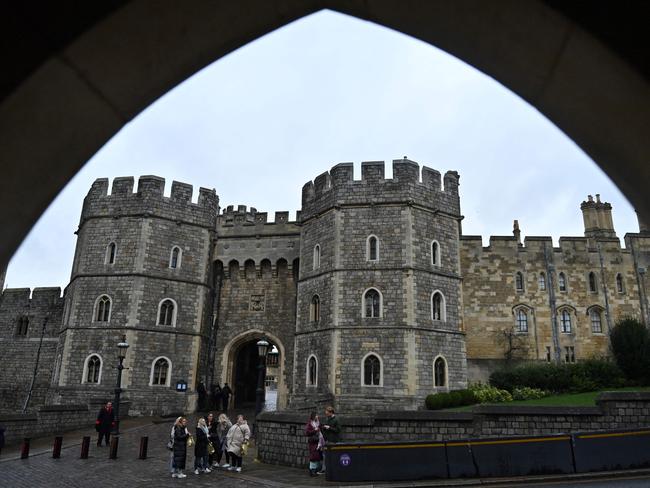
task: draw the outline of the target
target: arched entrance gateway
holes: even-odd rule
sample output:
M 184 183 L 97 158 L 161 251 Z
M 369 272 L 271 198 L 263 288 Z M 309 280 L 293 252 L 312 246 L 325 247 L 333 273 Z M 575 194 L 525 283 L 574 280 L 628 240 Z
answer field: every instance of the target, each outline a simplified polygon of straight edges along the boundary
M 258 351 L 257 342 L 264 337 L 269 344 L 265 363 L 264 386 L 264 411 L 272 411 L 286 407 L 287 386 L 284 377 L 284 348 L 278 339 L 271 334 L 265 333 L 259 330 L 252 330 L 244 333 L 230 341 L 224 350 L 222 357 L 222 380 L 230 385 L 234 393 L 229 408 L 252 410 L 255 406 L 260 361 Z

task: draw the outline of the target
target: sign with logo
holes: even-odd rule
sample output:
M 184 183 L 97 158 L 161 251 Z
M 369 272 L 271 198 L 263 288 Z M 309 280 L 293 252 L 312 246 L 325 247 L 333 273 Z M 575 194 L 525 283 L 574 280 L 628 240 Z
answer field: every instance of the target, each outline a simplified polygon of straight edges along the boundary
M 344 467 L 346 467 L 350 465 L 351 463 L 351 457 L 347 454 L 342 454 L 339 459 L 340 465 Z

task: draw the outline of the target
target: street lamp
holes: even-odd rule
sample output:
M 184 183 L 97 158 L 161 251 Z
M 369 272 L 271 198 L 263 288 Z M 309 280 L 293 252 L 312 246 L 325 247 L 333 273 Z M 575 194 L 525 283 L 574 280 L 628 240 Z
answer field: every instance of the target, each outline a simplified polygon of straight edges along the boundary
M 267 352 L 270 344 L 263 338 L 257 342 L 259 362 L 258 367 L 258 379 L 256 393 L 256 400 L 255 415 L 256 417 L 262 411 L 262 407 L 265 389 L 265 373 L 265 366 Z
M 118 372 L 117 377 L 117 384 L 114 391 L 115 395 L 114 400 L 114 424 L 113 441 L 111 444 L 111 450 L 110 457 L 114 459 L 116 457 L 119 440 L 119 418 L 120 398 L 122 390 L 121 386 L 122 370 L 124 369 L 123 362 L 126 356 L 127 350 L 129 346 L 126 339 L 126 335 L 123 335 L 121 341 L 117 344 L 118 352 L 118 357 L 119 363 L 117 367 Z

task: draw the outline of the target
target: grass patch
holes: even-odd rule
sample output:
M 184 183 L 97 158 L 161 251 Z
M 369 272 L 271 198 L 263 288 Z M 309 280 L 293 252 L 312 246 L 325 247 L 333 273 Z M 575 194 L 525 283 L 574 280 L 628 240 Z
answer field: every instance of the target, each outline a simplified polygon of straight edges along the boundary
M 562 406 L 571 407 L 592 406 L 596 406 L 596 399 L 599 394 L 606 391 L 650 391 L 650 387 L 627 387 L 623 388 L 612 388 L 590 392 L 556 395 L 539 399 L 516 401 L 499 403 L 483 404 L 486 405 L 495 405 L 508 407 L 527 406 Z M 449 411 L 461 411 L 470 412 L 475 405 L 467 406 L 449 409 Z

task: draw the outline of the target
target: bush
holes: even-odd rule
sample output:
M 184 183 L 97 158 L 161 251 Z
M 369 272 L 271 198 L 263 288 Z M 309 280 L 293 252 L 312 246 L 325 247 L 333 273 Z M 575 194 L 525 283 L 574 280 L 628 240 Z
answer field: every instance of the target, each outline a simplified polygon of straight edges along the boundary
M 609 387 L 619 387 L 624 385 L 625 381 L 621 370 L 612 362 L 600 359 L 591 359 L 573 364 L 533 363 L 511 368 L 505 368 L 494 372 L 490 377 L 490 385 L 512 392 L 517 388 L 527 387 L 557 393 L 591 391 Z
M 506 390 L 497 388 L 490 385 L 484 385 L 480 383 L 469 386 L 478 403 L 492 403 L 509 402 L 513 400 L 512 394 Z
M 647 383 L 650 379 L 650 335 L 647 328 L 636 319 L 626 318 L 616 324 L 610 335 L 612 351 L 618 365 L 628 379 L 640 383 Z
M 428 395 L 425 400 L 426 407 L 430 410 L 436 410 L 461 406 L 471 405 L 477 402 L 472 391 L 468 390 L 455 390 L 455 391 L 433 394 Z
M 525 400 L 538 399 L 543 398 L 550 395 L 550 392 L 536 388 L 524 387 L 521 388 L 515 387 L 512 393 L 513 400 Z

